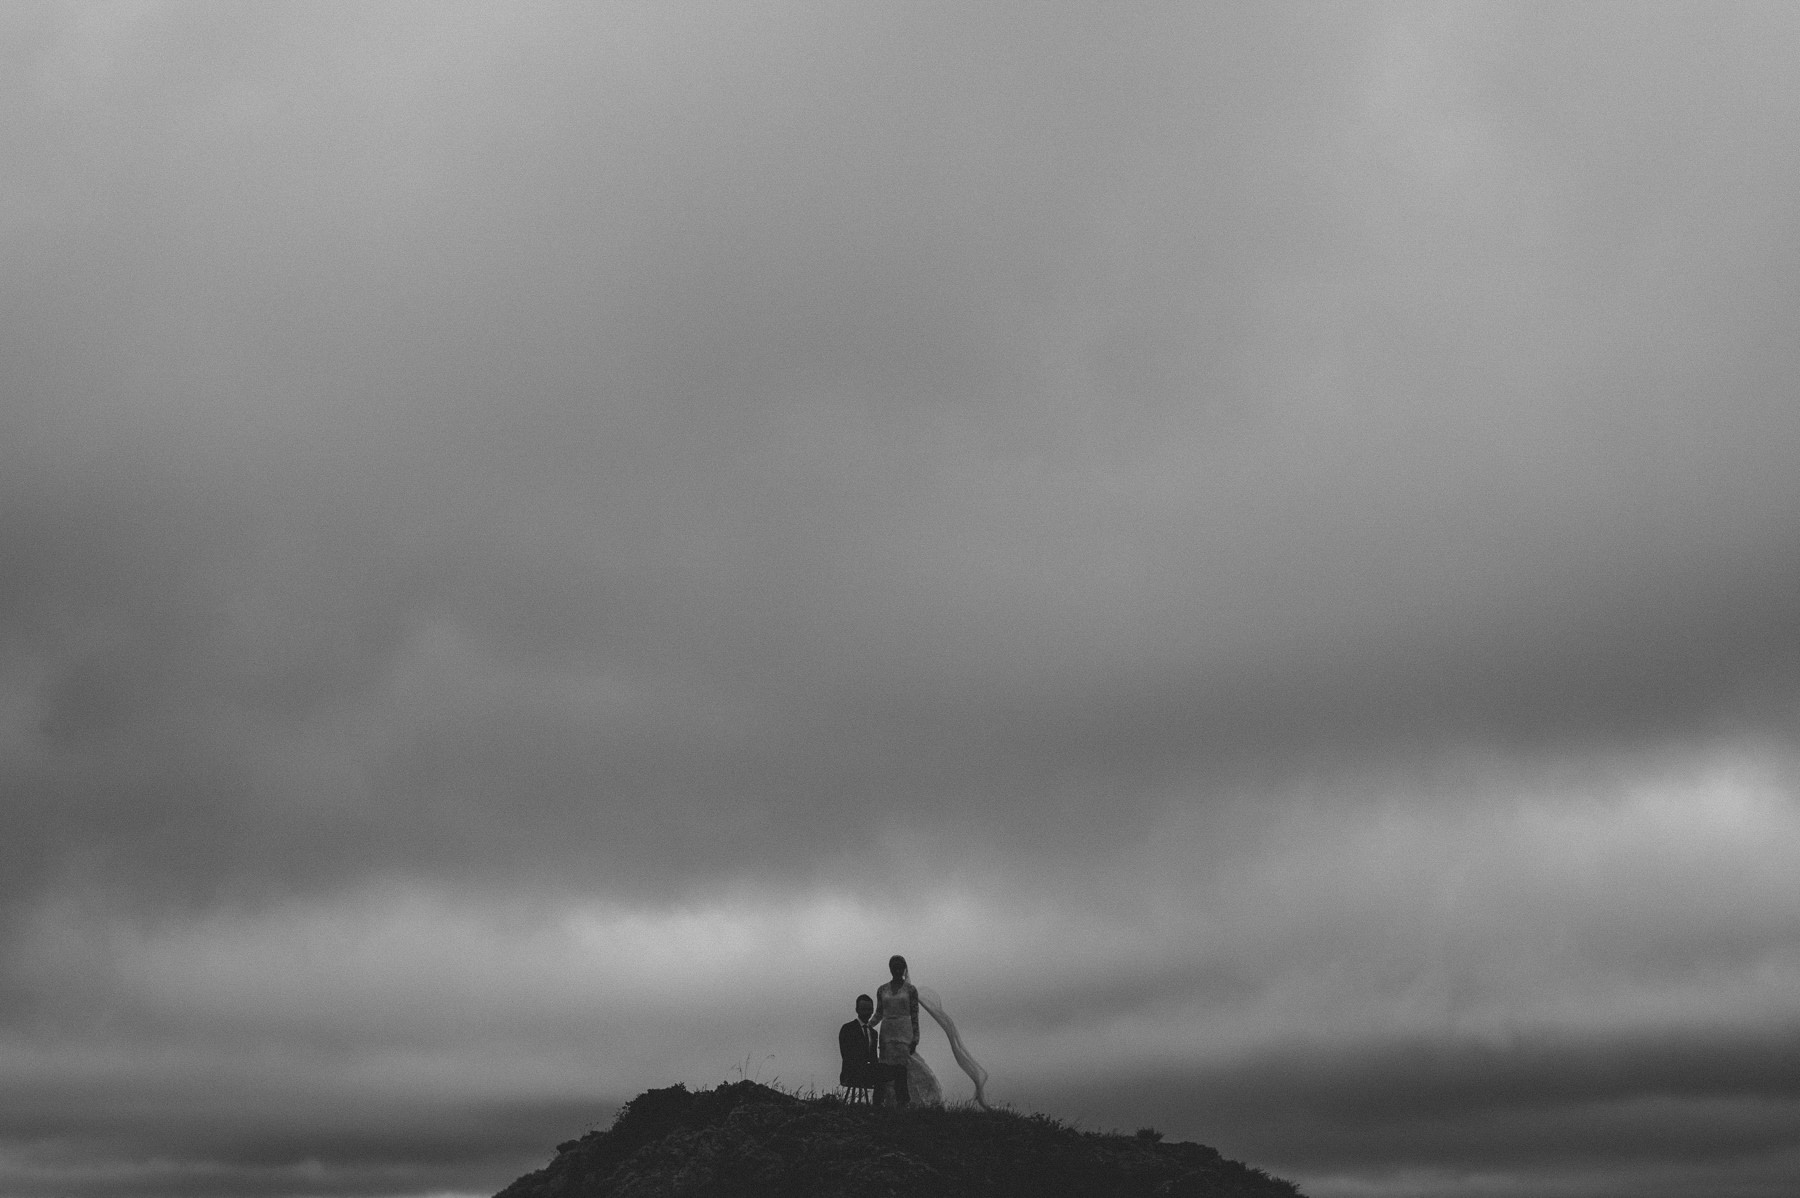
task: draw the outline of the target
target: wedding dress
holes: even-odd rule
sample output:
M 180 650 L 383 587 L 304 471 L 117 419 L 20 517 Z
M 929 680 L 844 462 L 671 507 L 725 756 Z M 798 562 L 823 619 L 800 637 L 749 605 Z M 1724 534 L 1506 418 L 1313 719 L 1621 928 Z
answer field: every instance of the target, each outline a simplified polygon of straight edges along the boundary
M 910 1104 L 943 1106 L 942 1090 L 935 1074 L 921 1056 L 915 1053 L 907 1058 L 906 1068 Z

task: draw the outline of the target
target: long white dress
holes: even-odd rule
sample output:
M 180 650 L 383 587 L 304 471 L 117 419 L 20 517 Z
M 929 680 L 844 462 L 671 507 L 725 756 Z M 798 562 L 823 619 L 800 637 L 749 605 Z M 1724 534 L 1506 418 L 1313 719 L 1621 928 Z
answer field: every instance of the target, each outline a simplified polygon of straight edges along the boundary
M 988 1077 L 987 1071 L 969 1053 L 954 1022 L 945 1010 L 937 993 L 927 987 L 914 987 L 918 995 L 920 1007 L 927 1011 L 946 1033 L 955 1061 L 974 1083 L 976 1102 L 984 1108 L 988 1107 L 984 1092 Z M 910 1102 L 917 1104 L 943 1105 L 943 1090 L 935 1074 L 916 1051 L 905 1057 Z M 896 1002 L 890 1008 L 886 1003 L 889 995 L 878 991 L 878 1002 L 883 1002 L 883 1037 L 887 1036 L 891 1027 L 895 1036 L 910 1037 L 922 1029 L 914 1029 L 907 1004 Z
M 914 1052 L 906 1061 L 910 1103 L 917 1105 L 943 1105 L 943 1092 L 935 1074 L 918 1053 Z

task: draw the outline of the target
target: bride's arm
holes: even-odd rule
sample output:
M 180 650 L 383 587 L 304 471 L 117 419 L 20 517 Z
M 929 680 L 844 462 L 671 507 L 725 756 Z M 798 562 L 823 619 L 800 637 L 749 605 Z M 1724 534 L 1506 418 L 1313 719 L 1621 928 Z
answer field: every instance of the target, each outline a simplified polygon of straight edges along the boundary
M 922 1032 L 919 1020 L 919 999 L 916 987 L 908 985 L 908 996 L 910 1011 L 910 1018 L 913 1032 L 912 1049 L 916 1051 Z

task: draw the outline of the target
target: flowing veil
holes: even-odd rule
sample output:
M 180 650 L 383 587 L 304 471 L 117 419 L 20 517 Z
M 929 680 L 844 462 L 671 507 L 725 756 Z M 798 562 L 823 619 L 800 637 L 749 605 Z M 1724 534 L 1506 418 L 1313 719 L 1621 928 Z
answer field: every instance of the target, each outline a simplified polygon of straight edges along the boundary
M 988 1078 L 987 1072 L 968 1051 L 955 1024 L 943 1006 L 940 996 L 933 989 L 915 984 L 920 1004 L 944 1030 L 957 1064 L 974 1083 L 976 1102 L 984 1109 L 991 1109 L 985 1099 L 985 1088 Z M 937 1088 L 934 1074 L 931 1078 L 932 1087 Z

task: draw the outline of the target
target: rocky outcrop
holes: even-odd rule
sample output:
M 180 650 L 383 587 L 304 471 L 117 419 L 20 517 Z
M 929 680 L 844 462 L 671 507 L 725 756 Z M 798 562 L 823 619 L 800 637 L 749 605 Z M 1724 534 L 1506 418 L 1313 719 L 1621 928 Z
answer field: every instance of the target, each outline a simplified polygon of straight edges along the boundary
M 805 1198 L 949 1198 L 981 1196 L 1124 1198 L 1299 1198 L 1296 1187 L 1195 1143 L 1165 1143 L 1149 1129 L 1129 1135 L 1077 1131 L 1045 1116 L 964 1108 L 917 1108 L 901 1111 L 846 1105 L 834 1096 L 802 1098 L 744 1080 L 695 1093 L 682 1086 L 646 1091 L 621 1109 L 612 1127 L 560 1144 L 551 1164 L 512 1183 L 497 1198 Z

